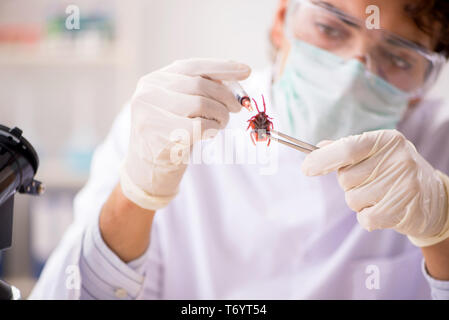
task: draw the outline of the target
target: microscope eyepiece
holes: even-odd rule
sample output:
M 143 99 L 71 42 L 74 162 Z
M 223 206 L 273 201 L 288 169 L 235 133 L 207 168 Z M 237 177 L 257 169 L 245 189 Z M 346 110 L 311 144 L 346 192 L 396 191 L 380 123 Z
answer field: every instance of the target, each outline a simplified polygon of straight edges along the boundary
M 44 189 L 42 183 L 33 179 L 38 169 L 39 163 L 39 159 L 36 152 L 29 142 L 22 136 L 22 131 L 17 128 L 10 129 L 7 127 L 0 125 L 0 250 L 11 246 L 12 220 L 13 197 L 16 192 L 34 195 L 39 195 L 43 193 Z

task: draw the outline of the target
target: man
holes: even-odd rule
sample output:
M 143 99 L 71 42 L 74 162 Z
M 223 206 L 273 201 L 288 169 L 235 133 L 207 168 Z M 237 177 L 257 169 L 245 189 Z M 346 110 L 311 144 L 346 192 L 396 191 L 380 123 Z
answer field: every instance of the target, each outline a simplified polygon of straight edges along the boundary
M 319 146 L 317 150 L 306 156 L 272 142 L 265 152 L 279 164 L 270 174 L 261 174 L 258 164 L 186 164 L 184 156 L 223 137 L 223 130 L 239 130 L 250 116 L 239 104 L 223 82 L 245 80 L 250 74 L 249 67 L 235 62 L 206 60 L 180 61 L 142 78 L 130 103 L 117 119 L 109 136 L 95 154 L 90 180 L 75 202 L 75 221 L 48 262 L 31 298 L 110 299 L 236 299 L 281 298 L 285 299 L 370 298 L 398 299 L 449 298 L 449 221 L 448 194 L 449 152 L 446 139 L 449 135 L 449 121 L 439 103 L 422 101 L 423 94 L 434 82 L 449 52 L 449 6 L 445 0 L 426 1 L 410 0 L 343 1 L 343 0 L 279 2 L 271 37 L 279 56 L 273 70 L 253 75 L 244 86 L 252 96 L 266 95 L 268 111 L 278 130 Z M 368 29 L 365 24 L 367 7 L 376 5 L 380 13 L 380 29 Z M 246 136 L 245 149 L 256 150 Z M 204 144 L 195 140 L 195 127 L 199 132 Z

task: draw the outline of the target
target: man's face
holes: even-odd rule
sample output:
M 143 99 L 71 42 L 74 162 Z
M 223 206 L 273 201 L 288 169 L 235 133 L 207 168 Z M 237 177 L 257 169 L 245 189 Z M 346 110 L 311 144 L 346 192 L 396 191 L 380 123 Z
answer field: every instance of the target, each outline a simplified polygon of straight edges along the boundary
M 407 15 L 405 8 L 409 5 L 412 5 L 418 1 L 414 0 L 357 0 L 353 1 L 341 0 L 311 0 L 315 3 L 323 3 L 334 7 L 348 14 L 361 20 L 366 20 L 368 16 L 366 10 L 369 6 L 376 5 L 380 10 L 380 27 L 411 41 L 418 43 L 430 50 L 434 50 L 435 41 L 427 34 L 420 30 L 411 17 Z M 280 7 L 284 7 L 287 6 L 288 0 L 280 0 Z
M 406 10 L 407 6 L 414 4 L 415 0 L 359 0 L 355 1 L 339 0 L 312 0 L 312 2 L 321 6 L 298 5 L 292 16 L 291 22 L 287 27 L 294 37 L 331 52 L 345 59 L 356 59 L 365 64 L 367 68 L 400 89 L 409 92 L 418 89 L 425 81 L 430 62 L 417 52 L 406 46 L 400 41 L 393 41 L 383 33 L 373 32 L 366 28 L 364 22 L 371 16 L 367 8 L 374 5 L 379 9 L 380 28 L 409 41 L 431 50 L 434 48 L 433 39 L 418 28 L 412 18 L 408 16 Z M 350 23 L 328 10 L 320 10 L 321 7 L 331 8 L 338 12 L 360 21 L 359 25 Z M 287 38 L 287 41 L 283 41 L 283 51 L 287 53 L 290 42 Z M 287 0 L 280 3 L 286 5 Z

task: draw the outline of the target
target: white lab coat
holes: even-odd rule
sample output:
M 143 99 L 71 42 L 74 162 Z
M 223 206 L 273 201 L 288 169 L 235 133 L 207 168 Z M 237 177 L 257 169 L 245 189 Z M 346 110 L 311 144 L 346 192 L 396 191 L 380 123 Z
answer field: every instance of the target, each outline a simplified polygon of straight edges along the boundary
M 278 155 L 278 167 L 274 174 L 262 174 L 261 164 L 200 164 L 190 165 L 182 181 L 179 194 L 169 206 L 157 212 L 153 226 L 147 260 L 144 267 L 145 281 L 138 298 L 147 299 L 159 298 L 166 299 L 299 299 L 358 298 L 407 299 L 430 298 L 429 286 L 421 271 L 422 257 L 420 249 L 413 246 L 406 237 L 391 230 L 367 232 L 358 225 L 355 214 L 345 204 L 343 192 L 339 187 L 334 174 L 317 178 L 304 177 L 300 170 L 303 154 L 274 143 L 268 148 Z M 130 110 L 126 107 L 116 121 L 108 137 L 95 153 L 90 180 L 75 200 L 75 221 L 49 260 L 33 293 L 32 298 L 77 299 L 80 293 L 70 285 L 71 266 L 78 266 L 83 234 L 87 225 L 96 223 L 101 206 L 118 181 L 118 171 L 127 149 L 130 121 Z M 439 170 L 449 174 L 449 150 L 446 139 L 449 135 L 449 117 L 438 102 L 422 103 L 399 127 L 429 162 Z M 277 114 L 269 102 L 270 71 L 254 74 L 246 85 L 248 91 L 256 97 L 264 92 L 268 102 L 268 113 Z M 231 117 L 229 128 L 244 128 L 249 115 L 245 110 Z M 249 150 L 255 150 L 247 135 L 245 141 Z

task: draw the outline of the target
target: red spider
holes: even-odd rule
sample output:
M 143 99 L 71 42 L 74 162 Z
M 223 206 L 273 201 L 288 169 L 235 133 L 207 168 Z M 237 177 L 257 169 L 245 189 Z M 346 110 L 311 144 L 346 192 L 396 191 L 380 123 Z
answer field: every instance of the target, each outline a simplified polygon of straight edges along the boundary
M 269 120 L 273 119 L 266 114 L 266 106 L 263 94 L 262 96 L 264 108 L 263 112 L 260 111 L 258 107 L 257 102 L 253 99 L 258 112 L 259 113 L 248 120 L 249 124 L 247 130 L 251 127 L 251 138 L 254 145 L 257 144 L 254 142 L 266 141 L 268 140 L 267 146 L 269 146 L 271 141 L 270 136 L 270 132 L 273 128 L 273 123 Z

